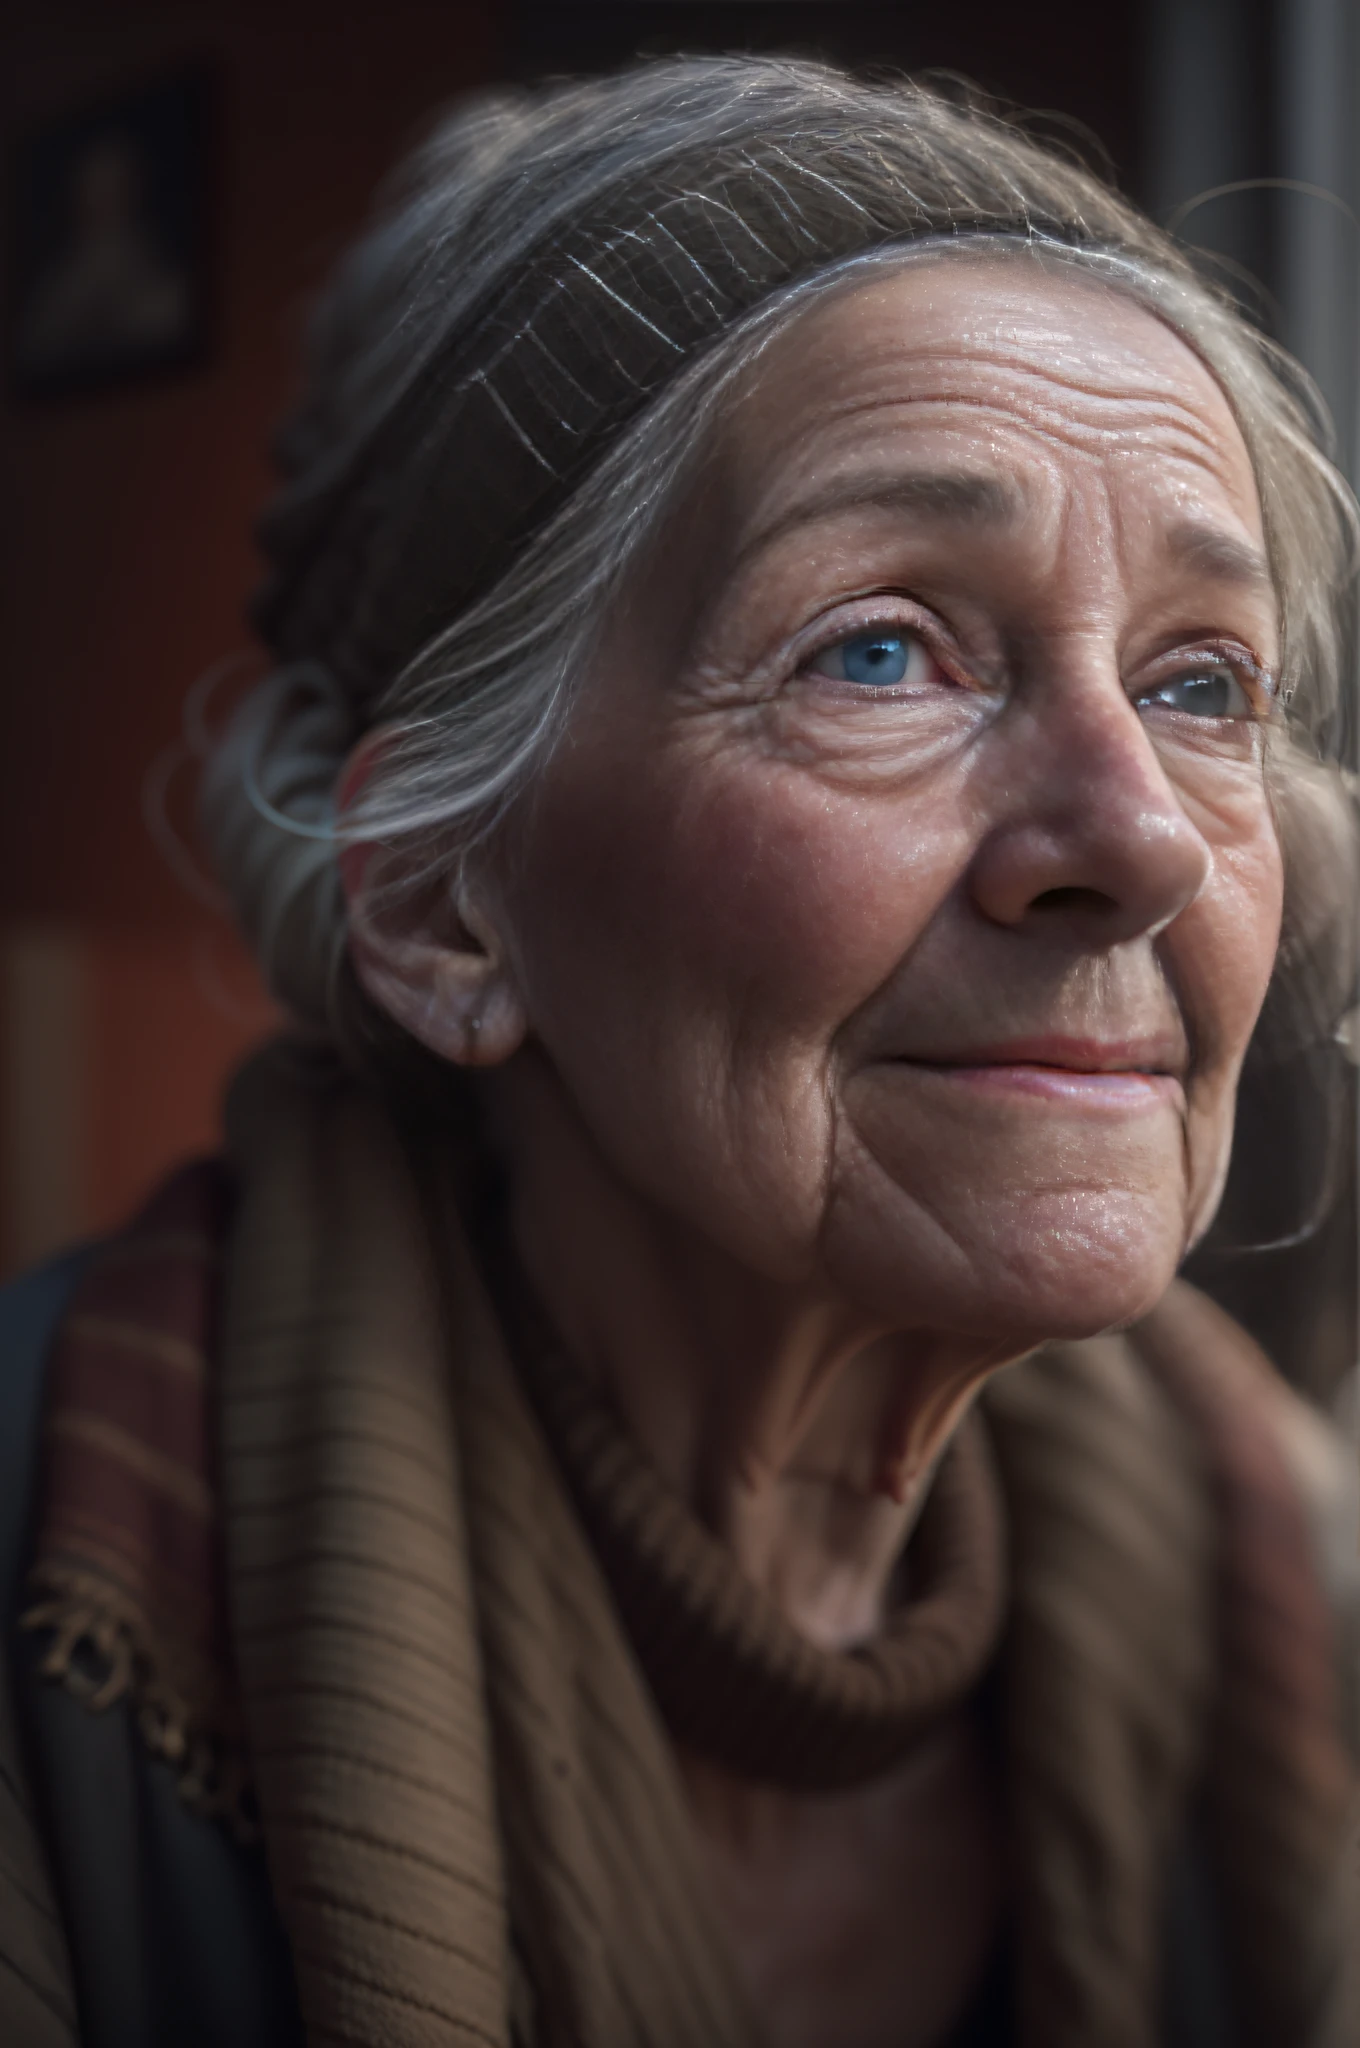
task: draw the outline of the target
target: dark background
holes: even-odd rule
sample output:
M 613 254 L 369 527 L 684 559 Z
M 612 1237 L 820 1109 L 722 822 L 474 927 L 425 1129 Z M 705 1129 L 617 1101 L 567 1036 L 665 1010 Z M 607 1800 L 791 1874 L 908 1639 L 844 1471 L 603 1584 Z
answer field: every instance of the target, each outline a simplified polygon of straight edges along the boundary
M 203 360 L 190 368 L 41 404 L 7 387 L 0 402 L 0 1266 L 9 1268 L 121 1213 L 172 1156 L 213 1139 L 220 1079 L 270 1014 L 241 950 L 145 821 L 150 792 L 168 778 L 172 818 L 185 809 L 169 759 L 187 690 L 215 663 L 249 648 L 241 608 L 255 577 L 249 527 L 268 491 L 267 436 L 289 396 L 308 295 L 357 223 L 379 175 L 449 97 L 488 81 L 603 68 L 643 51 L 778 47 L 906 70 L 959 72 L 1071 137 L 1160 218 L 1220 184 L 1290 178 L 1355 198 L 1356 0 L 1053 0 L 1047 5 L 687 0 L 426 5 L 426 0 L 223 0 L 170 4 L 0 4 L 0 100 L 8 286 L 13 291 L 13 182 L 24 140 L 113 94 L 138 91 L 186 64 L 206 65 L 215 79 L 211 177 L 212 328 Z M 1244 298 L 1311 363 L 1335 405 L 1348 467 L 1354 438 L 1356 230 L 1324 202 L 1268 187 L 1211 200 L 1191 214 L 1185 232 L 1237 267 Z M 1302 1250 L 1220 1263 L 1211 1274 L 1291 1370 L 1327 1393 L 1355 1357 L 1351 1109 L 1332 1109 L 1343 1188 L 1331 1222 Z M 1286 1120 L 1265 1132 L 1299 1213 L 1319 1172 L 1315 1141 Z
M 68 119 L 55 118 L 12 140 L 6 276 L 14 319 L 7 352 L 13 396 L 69 396 L 114 377 L 192 366 L 204 358 L 212 333 L 216 246 L 216 65 L 203 64 L 78 110 Z M 129 345 L 99 337 L 36 363 L 22 344 L 22 316 L 51 275 L 55 259 L 69 258 L 73 241 L 73 183 L 91 150 L 107 143 L 131 149 L 134 181 L 128 210 L 148 234 L 153 257 L 183 293 L 183 310 L 163 335 Z

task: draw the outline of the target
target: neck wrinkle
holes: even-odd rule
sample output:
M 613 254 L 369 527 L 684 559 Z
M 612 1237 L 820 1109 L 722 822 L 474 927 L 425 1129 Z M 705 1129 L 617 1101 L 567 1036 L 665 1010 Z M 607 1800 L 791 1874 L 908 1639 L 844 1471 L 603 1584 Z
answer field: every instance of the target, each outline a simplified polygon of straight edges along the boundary
M 836 1789 L 869 1780 L 890 1769 L 973 1693 L 996 1652 L 1004 1605 L 1004 1529 L 986 1429 L 978 1415 L 968 1415 L 942 1460 L 907 1557 L 908 1592 L 873 1639 L 846 1653 L 819 1648 L 743 1571 L 729 1549 L 698 1520 L 634 1443 L 607 1392 L 581 1372 L 557 1337 L 503 1229 L 482 1238 L 483 1267 L 518 1367 L 590 1538 L 636 1654 L 674 1742 L 739 1775 L 807 1791 Z

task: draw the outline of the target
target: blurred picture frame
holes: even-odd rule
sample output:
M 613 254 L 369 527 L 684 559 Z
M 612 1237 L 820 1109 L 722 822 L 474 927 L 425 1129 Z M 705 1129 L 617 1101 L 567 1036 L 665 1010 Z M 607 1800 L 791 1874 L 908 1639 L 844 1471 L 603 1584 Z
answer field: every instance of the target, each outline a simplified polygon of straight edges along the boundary
M 209 354 L 212 319 L 212 142 L 216 95 L 211 69 L 194 65 L 113 97 L 50 118 L 22 138 L 12 164 L 8 357 L 11 388 L 17 396 L 37 398 L 100 390 L 196 366 Z

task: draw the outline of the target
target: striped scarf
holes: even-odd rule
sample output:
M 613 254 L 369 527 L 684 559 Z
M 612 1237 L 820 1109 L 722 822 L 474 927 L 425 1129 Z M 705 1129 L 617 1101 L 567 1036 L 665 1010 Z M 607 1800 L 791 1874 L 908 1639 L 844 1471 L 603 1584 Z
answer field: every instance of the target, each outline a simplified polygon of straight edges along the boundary
M 48 1670 L 100 1706 L 130 1694 L 151 1748 L 174 1764 L 191 1803 L 263 1833 L 312 2041 L 508 2044 L 512 2031 L 538 2048 L 744 2048 L 760 2038 L 707 1905 L 669 1736 L 557 1460 L 521 1388 L 451 1206 L 371 1097 L 295 1052 L 277 1049 L 246 1068 L 230 1105 L 231 1164 L 190 1167 L 95 1262 L 66 1317 L 50 1364 L 43 1495 L 29 1625 L 49 1631 Z M 1325 2041 L 1342 1941 L 1335 1905 L 1352 1783 L 1335 1692 L 1336 1647 L 1298 1492 L 1279 1446 L 1280 1389 L 1241 1332 L 1201 1297 L 1180 1286 L 1133 1335 L 1055 1346 L 1000 1375 L 984 1401 L 1010 1528 L 1012 1597 L 1002 1665 L 1021 2048 L 1156 2048 L 1167 1872 L 1191 1811 L 1203 1807 L 1223 1905 L 1239 2040 L 1253 2048 L 1310 2048 Z

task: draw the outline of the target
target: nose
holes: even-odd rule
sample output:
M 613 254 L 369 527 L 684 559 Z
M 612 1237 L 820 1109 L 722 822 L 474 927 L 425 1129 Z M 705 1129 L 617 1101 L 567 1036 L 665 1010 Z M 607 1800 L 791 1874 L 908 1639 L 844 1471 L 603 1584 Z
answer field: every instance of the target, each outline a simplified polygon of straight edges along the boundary
M 1043 692 L 1041 703 L 1014 708 L 994 737 L 1002 744 L 995 782 L 997 815 L 977 851 L 970 874 L 973 901 L 988 919 L 1006 927 L 1059 931 L 1099 950 L 1163 930 L 1200 894 L 1211 872 L 1212 853 L 1169 782 L 1143 719 L 1118 681 L 1086 678 Z

